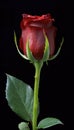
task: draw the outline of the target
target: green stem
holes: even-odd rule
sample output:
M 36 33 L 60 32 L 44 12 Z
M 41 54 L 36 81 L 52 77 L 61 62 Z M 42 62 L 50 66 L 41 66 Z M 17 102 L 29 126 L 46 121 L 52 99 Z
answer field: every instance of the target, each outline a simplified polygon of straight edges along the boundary
M 39 106 L 38 97 L 39 84 L 40 78 L 40 74 L 43 63 L 44 62 L 37 62 L 34 64 L 35 68 L 35 76 L 34 89 L 34 97 L 33 110 L 33 117 L 32 124 L 33 130 L 37 130 L 37 125 L 38 111 L 38 104 Z

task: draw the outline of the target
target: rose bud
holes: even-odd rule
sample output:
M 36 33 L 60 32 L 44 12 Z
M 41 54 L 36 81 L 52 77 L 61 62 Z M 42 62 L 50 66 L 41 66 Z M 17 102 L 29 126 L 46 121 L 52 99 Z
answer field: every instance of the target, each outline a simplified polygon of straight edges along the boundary
M 57 31 L 56 27 L 53 26 L 53 23 L 54 19 L 50 16 L 52 15 L 48 14 L 40 16 L 34 16 L 25 14 L 21 15 L 23 16 L 23 18 L 20 25 L 21 27 L 22 32 L 19 44 L 19 48 L 21 49 L 25 56 L 27 56 L 26 45 L 28 40 L 29 44 L 29 47 L 31 52 L 35 59 L 40 60 L 43 58 L 45 47 L 45 37 L 46 34 L 49 44 L 50 53 L 49 57 L 52 56 L 53 56 L 55 49 L 55 43 L 56 29 Z M 43 34 L 45 33 L 45 35 Z
M 21 36 L 19 42 L 19 47 L 17 44 L 16 34 L 14 32 L 14 38 L 15 44 L 19 54 L 25 59 L 33 61 L 31 60 L 44 60 L 42 61 L 52 60 L 56 58 L 59 53 L 61 49 L 62 43 L 63 45 L 64 38 L 62 38 L 62 41 L 59 48 L 58 49 L 56 54 L 54 54 L 55 50 L 55 45 L 56 47 L 55 41 L 57 28 L 53 25 L 54 19 L 50 16 L 52 15 L 48 14 L 40 16 L 34 16 L 26 14 L 21 15 L 24 17 L 22 19 L 20 25 L 22 31 Z M 21 49 L 22 53 L 20 51 Z M 29 45 L 26 44 L 28 43 Z

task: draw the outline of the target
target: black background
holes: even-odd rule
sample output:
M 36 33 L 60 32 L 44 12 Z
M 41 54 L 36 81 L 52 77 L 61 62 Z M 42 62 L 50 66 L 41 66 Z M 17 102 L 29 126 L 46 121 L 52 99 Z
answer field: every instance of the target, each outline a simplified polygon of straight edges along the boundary
M 73 9 L 71 1 L 66 3 L 64 1 L 56 0 L 16 0 L 6 1 L 2 0 L 2 3 L 0 0 L 0 126 L 2 130 L 4 129 L 11 130 L 18 130 L 17 126 L 19 122 L 23 121 L 13 112 L 11 110 L 8 106 L 7 102 L 5 98 L 5 91 L 6 77 L 5 73 L 8 73 L 19 78 L 29 84 L 33 87 L 34 77 L 34 69 L 33 65 L 26 61 L 21 58 L 17 52 L 14 44 L 13 35 L 14 30 L 15 30 L 18 38 L 19 40 L 20 34 L 20 22 L 22 17 L 21 16 L 22 13 L 28 13 L 34 15 L 40 15 L 48 13 L 51 13 L 52 15 L 55 19 L 55 24 L 58 28 L 59 32 L 58 38 L 61 39 L 62 34 L 63 35 L 65 39 L 62 49 L 59 55 L 55 60 L 48 63 L 48 67 L 45 63 L 42 69 L 41 75 L 40 88 L 39 94 L 40 104 L 40 113 L 39 120 L 40 120 L 45 117 L 50 116 L 56 117 L 60 119 L 64 124 L 64 126 L 58 125 L 51 128 L 49 129 L 52 130 L 58 130 L 71 129 L 71 126 L 69 122 L 71 121 L 72 111 L 72 99 L 73 97 L 71 93 L 72 92 L 73 80 L 73 42 L 72 37 L 73 35 L 72 30 L 73 26 L 72 28 Z

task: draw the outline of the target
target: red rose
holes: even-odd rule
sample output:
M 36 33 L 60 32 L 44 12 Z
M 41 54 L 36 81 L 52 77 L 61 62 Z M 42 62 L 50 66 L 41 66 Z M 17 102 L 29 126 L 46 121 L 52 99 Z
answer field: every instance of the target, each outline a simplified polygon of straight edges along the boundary
M 56 29 L 57 31 L 56 27 L 53 26 L 53 23 L 54 19 L 50 16 L 52 15 L 48 14 L 40 16 L 34 16 L 26 14 L 21 15 L 23 16 L 23 18 L 20 25 L 21 25 L 22 32 L 19 45 L 20 49 L 23 51 L 24 55 L 26 55 L 27 57 L 26 50 L 26 44 L 28 39 L 29 43 L 29 47 L 32 53 L 35 58 L 35 59 L 39 60 L 42 59 L 44 53 L 45 45 L 45 40 L 44 31 L 48 39 L 49 43 L 50 51 L 50 55 L 49 57 L 53 55 L 54 53 L 55 47 L 55 43 Z

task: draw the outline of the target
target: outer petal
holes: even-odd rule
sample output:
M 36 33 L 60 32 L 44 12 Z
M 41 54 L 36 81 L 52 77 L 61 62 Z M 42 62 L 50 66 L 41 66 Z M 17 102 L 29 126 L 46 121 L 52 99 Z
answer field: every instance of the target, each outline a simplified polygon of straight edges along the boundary
M 32 53 L 35 58 L 39 60 L 43 57 L 45 45 L 45 41 L 43 31 L 43 29 L 35 27 L 26 27 L 23 31 L 22 29 L 22 33 L 19 46 L 21 50 L 22 50 L 25 55 L 26 55 L 26 45 L 28 39 L 29 41 L 29 46 Z
M 43 29 L 34 27 L 30 27 L 29 30 L 28 40 L 29 39 L 30 46 L 29 46 L 31 51 L 35 58 L 39 60 L 43 57 L 45 45 L 45 40 L 43 32 Z
M 19 43 L 19 48 L 22 50 L 25 55 L 26 55 L 26 45 L 28 34 L 28 27 L 27 27 L 23 30 L 22 31 L 21 37 Z
M 54 53 L 55 49 L 55 40 L 57 28 L 53 26 L 49 27 L 51 28 L 45 29 L 45 31 L 49 41 L 50 53 L 51 57 Z

